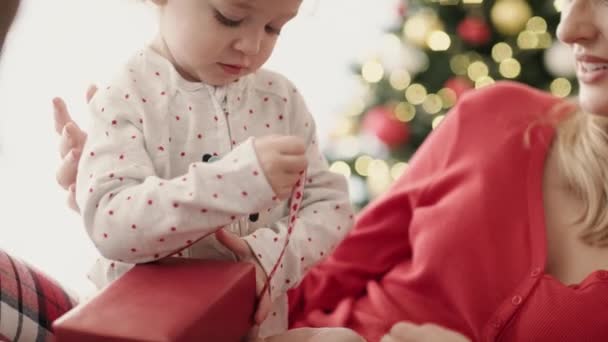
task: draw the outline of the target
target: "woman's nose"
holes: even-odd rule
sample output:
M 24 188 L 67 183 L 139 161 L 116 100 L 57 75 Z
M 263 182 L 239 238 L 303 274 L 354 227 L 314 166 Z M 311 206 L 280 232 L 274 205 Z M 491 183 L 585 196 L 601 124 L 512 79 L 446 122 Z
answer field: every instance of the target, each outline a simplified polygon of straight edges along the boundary
M 585 0 L 574 0 L 570 1 L 565 1 L 562 10 L 560 22 L 557 29 L 557 37 L 563 42 L 567 44 L 581 43 L 582 42 L 591 40 L 597 36 L 597 25 L 593 8 L 593 1 Z

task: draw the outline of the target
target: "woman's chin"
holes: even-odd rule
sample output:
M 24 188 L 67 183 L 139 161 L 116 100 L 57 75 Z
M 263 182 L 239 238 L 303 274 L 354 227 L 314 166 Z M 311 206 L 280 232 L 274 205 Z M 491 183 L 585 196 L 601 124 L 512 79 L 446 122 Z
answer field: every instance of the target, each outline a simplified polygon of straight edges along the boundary
M 586 112 L 591 113 L 596 115 L 608 117 L 608 89 L 585 89 L 585 87 L 582 87 L 579 93 L 579 104 L 582 110 Z

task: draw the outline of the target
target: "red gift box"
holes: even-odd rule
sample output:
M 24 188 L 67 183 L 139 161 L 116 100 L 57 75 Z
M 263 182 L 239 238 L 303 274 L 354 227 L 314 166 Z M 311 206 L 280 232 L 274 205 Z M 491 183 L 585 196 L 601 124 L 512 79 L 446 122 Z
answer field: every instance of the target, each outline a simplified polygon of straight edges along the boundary
M 251 327 L 256 297 L 255 290 L 255 270 L 253 264 L 176 258 L 169 258 L 158 263 L 138 265 L 107 287 L 88 302 L 77 307 L 57 320 L 53 326 L 57 342 L 126 342 L 145 341 L 149 342 L 234 341 L 241 341 Z

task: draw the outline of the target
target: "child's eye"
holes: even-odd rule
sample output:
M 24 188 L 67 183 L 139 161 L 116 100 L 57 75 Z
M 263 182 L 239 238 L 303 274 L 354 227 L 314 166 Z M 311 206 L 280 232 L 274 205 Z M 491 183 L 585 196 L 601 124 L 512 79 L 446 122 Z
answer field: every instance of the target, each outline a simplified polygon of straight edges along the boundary
M 265 30 L 266 30 L 267 33 L 272 34 L 280 35 L 281 31 L 281 29 L 277 29 L 271 26 L 266 26 Z
M 219 12 L 220 11 L 215 10 L 214 16 L 218 22 L 228 27 L 236 27 L 241 24 L 242 20 L 233 20 L 226 17 Z

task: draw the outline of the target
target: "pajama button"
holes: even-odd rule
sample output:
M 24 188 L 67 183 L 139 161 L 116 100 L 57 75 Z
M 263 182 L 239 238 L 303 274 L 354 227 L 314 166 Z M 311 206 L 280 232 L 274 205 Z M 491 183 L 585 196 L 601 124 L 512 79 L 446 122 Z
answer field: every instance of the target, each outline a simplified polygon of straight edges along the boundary
M 604 270 L 600 270 L 597 275 L 599 279 L 604 280 L 608 280 L 608 271 Z
M 204 154 L 202 157 L 202 161 L 205 162 L 212 163 L 220 159 L 219 157 L 211 155 L 212 154 Z
M 522 302 L 522 297 L 518 295 L 514 296 L 513 295 L 512 301 L 511 301 L 514 306 L 517 306 L 521 304 Z
M 492 326 L 496 329 L 500 329 L 502 327 L 503 323 L 503 321 L 499 318 L 495 318 L 492 323 Z
M 538 277 L 540 275 L 541 271 L 541 269 L 539 268 L 535 268 L 531 273 L 531 277 Z

